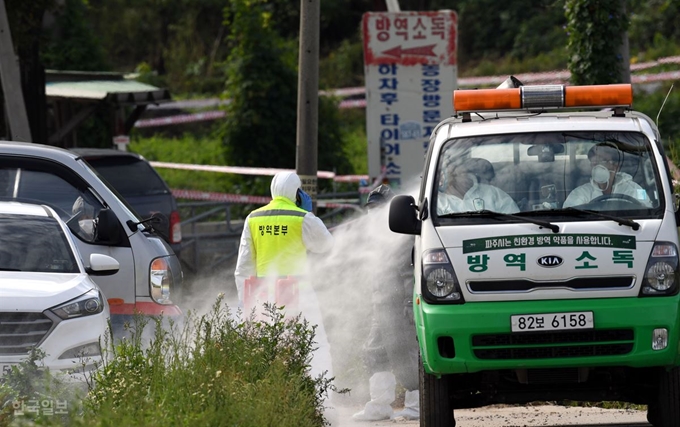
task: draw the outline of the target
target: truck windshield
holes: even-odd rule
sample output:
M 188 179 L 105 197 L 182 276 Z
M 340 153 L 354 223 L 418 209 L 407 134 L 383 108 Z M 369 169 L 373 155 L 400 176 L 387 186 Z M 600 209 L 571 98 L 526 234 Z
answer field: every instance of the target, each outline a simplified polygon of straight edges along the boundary
M 436 214 L 449 219 L 477 218 L 476 222 L 486 216 L 469 216 L 470 212 L 488 211 L 523 216 L 542 217 L 547 220 L 583 220 L 583 215 L 574 215 L 574 210 L 597 212 L 615 218 L 660 218 L 663 212 L 663 191 L 649 140 L 642 133 L 626 132 L 586 132 L 580 131 L 489 135 L 451 139 L 443 146 L 437 171 L 439 185 L 432 199 L 436 202 Z M 604 216 L 591 215 L 594 220 Z

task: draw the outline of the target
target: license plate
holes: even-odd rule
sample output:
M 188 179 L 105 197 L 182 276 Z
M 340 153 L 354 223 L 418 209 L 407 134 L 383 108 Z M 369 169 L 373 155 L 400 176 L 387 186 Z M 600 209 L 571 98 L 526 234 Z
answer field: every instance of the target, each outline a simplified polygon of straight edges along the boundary
M 11 372 L 12 366 L 15 366 L 12 364 L 0 364 L 0 378 L 1 378 Z
M 511 326 L 512 332 L 525 332 L 540 331 L 563 330 L 590 329 L 594 328 L 593 312 L 588 311 L 585 312 L 549 313 L 535 314 L 515 315 L 511 316 Z

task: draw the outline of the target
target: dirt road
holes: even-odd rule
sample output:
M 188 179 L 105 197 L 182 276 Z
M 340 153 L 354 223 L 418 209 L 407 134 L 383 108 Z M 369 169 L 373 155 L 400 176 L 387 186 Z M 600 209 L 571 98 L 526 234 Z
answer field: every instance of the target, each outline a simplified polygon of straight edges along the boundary
M 520 427 L 543 426 L 574 426 L 589 427 L 599 425 L 615 425 L 619 427 L 631 427 L 648 426 L 645 411 L 621 410 L 580 407 L 570 407 L 546 405 L 539 406 L 493 406 L 481 408 L 460 410 L 456 411 L 456 421 L 457 427 Z M 332 427 L 347 427 L 418 426 L 420 421 L 399 419 L 378 421 L 354 421 L 351 416 L 360 410 L 362 406 L 339 406 L 337 412 L 337 420 Z

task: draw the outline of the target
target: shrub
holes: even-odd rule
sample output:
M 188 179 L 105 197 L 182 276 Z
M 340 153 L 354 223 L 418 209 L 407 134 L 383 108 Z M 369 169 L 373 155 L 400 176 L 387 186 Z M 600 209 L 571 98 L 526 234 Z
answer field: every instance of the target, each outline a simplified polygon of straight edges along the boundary
M 95 376 L 95 385 L 85 403 L 85 419 L 97 420 L 93 425 L 233 425 L 258 427 L 264 425 L 316 427 L 324 425 L 322 407 L 325 395 L 333 390 L 332 379 L 310 377 L 307 373 L 314 344 L 314 328 L 298 317 L 286 319 L 281 308 L 265 305 L 265 319 L 255 320 L 254 315 L 242 322 L 223 303 L 219 296 L 209 313 L 198 318 L 191 312 L 182 325 L 172 324 L 167 328 L 156 318 L 153 337 L 145 337 L 143 331 L 148 330 L 143 320 L 136 319 L 128 337 L 116 346 L 114 358 Z

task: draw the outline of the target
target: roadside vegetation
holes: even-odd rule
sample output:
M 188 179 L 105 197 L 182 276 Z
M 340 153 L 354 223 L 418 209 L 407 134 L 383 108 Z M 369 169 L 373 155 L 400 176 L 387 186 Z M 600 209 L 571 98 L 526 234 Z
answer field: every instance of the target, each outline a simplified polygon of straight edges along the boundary
M 231 312 L 219 296 L 207 314 L 201 316 L 190 312 L 182 324 L 165 325 L 158 319 L 148 320 L 138 316 L 130 327 L 128 336 L 117 343 L 109 360 L 82 387 L 64 381 L 40 368 L 40 355 L 31 358 L 10 373 L 0 387 L 0 427 L 30 425 L 57 426 L 205 426 L 212 425 L 316 427 L 324 426 L 323 403 L 325 396 L 335 390 L 332 379 L 322 376 L 313 379 L 308 373 L 311 352 L 315 348 L 314 327 L 299 318 L 286 318 L 281 309 L 271 305 L 264 306 L 264 317 L 255 319 L 254 314 L 242 321 L 240 313 Z M 65 413 L 57 414 L 47 411 L 48 403 L 60 402 Z M 45 405 L 33 412 L 26 410 L 36 403 Z
M 229 118 L 198 127 L 133 131 L 130 149 L 154 161 L 216 165 L 294 168 L 295 164 L 297 35 L 299 31 L 299 2 L 288 0 L 185 0 L 178 2 L 152 0 L 5 0 L 24 77 L 37 68 L 135 73 L 140 81 L 169 89 L 175 99 L 210 98 L 234 99 L 225 109 Z M 329 379 L 305 376 L 315 329 L 297 319 L 286 319 L 273 307 L 266 321 L 241 322 L 218 300 L 206 316 L 190 315 L 185 323 L 167 330 L 152 322 L 153 335 L 145 336 L 143 322 L 132 325 L 129 338 L 116 346 L 110 359 L 83 390 L 40 369 L 40 355 L 33 355 L 0 384 L 0 425 L 147 426 L 202 425 L 281 426 L 319 426 L 323 424 L 319 406 L 323 395 L 334 388 Z M 458 71 L 460 77 L 513 74 L 567 69 L 574 56 L 567 50 L 570 34 L 566 7 L 582 6 L 586 0 L 506 0 L 500 8 L 498 0 L 461 0 L 454 2 L 459 16 Z M 362 86 L 364 73 L 360 17 L 376 3 L 371 0 L 326 0 L 322 2 L 320 82 L 321 89 Z M 364 109 L 338 110 L 337 99 L 322 98 L 319 117 L 319 169 L 344 174 L 367 173 L 365 118 Z M 628 0 L 627 25 L 632 64 L 680 54 L 680 27 L 676 22 L 680 6 L 675 0 Z M 674 163 L 680 163 L 680 88 L 667 83 L 646 86 L 635 93 L 633 107 L 658 120 L 664 146 Z M 267 196 L 270 178 L 158 168 L 159 172 L 172 188 Z M 80 146 L 110 146 L 111 136 L 107 132 L 110 116 L 97 111 L 78 133 Z M 29 401 L 68 401 L 67 415 L 47 415 L 42 411 L 16 416 L 16 408 Z M 434 10 L 450 8 L 451 0 L 400 0 L 402 10 Z M 320 179 L 320 192 L 356 191 L 356 184 L 334 184 Z M 55 15 L 55 26 L 48 34 L 40 31 L 45 10 Z M 678 64 L 664 64 L 643 72 L 678 71 Z M 611 38 L 606 35 L 579 40 L 586 44 Z M 617 402 L 602 402 L 602 407 L 619 407 Z M 254 206 L 240 205 L 243 214 Z

